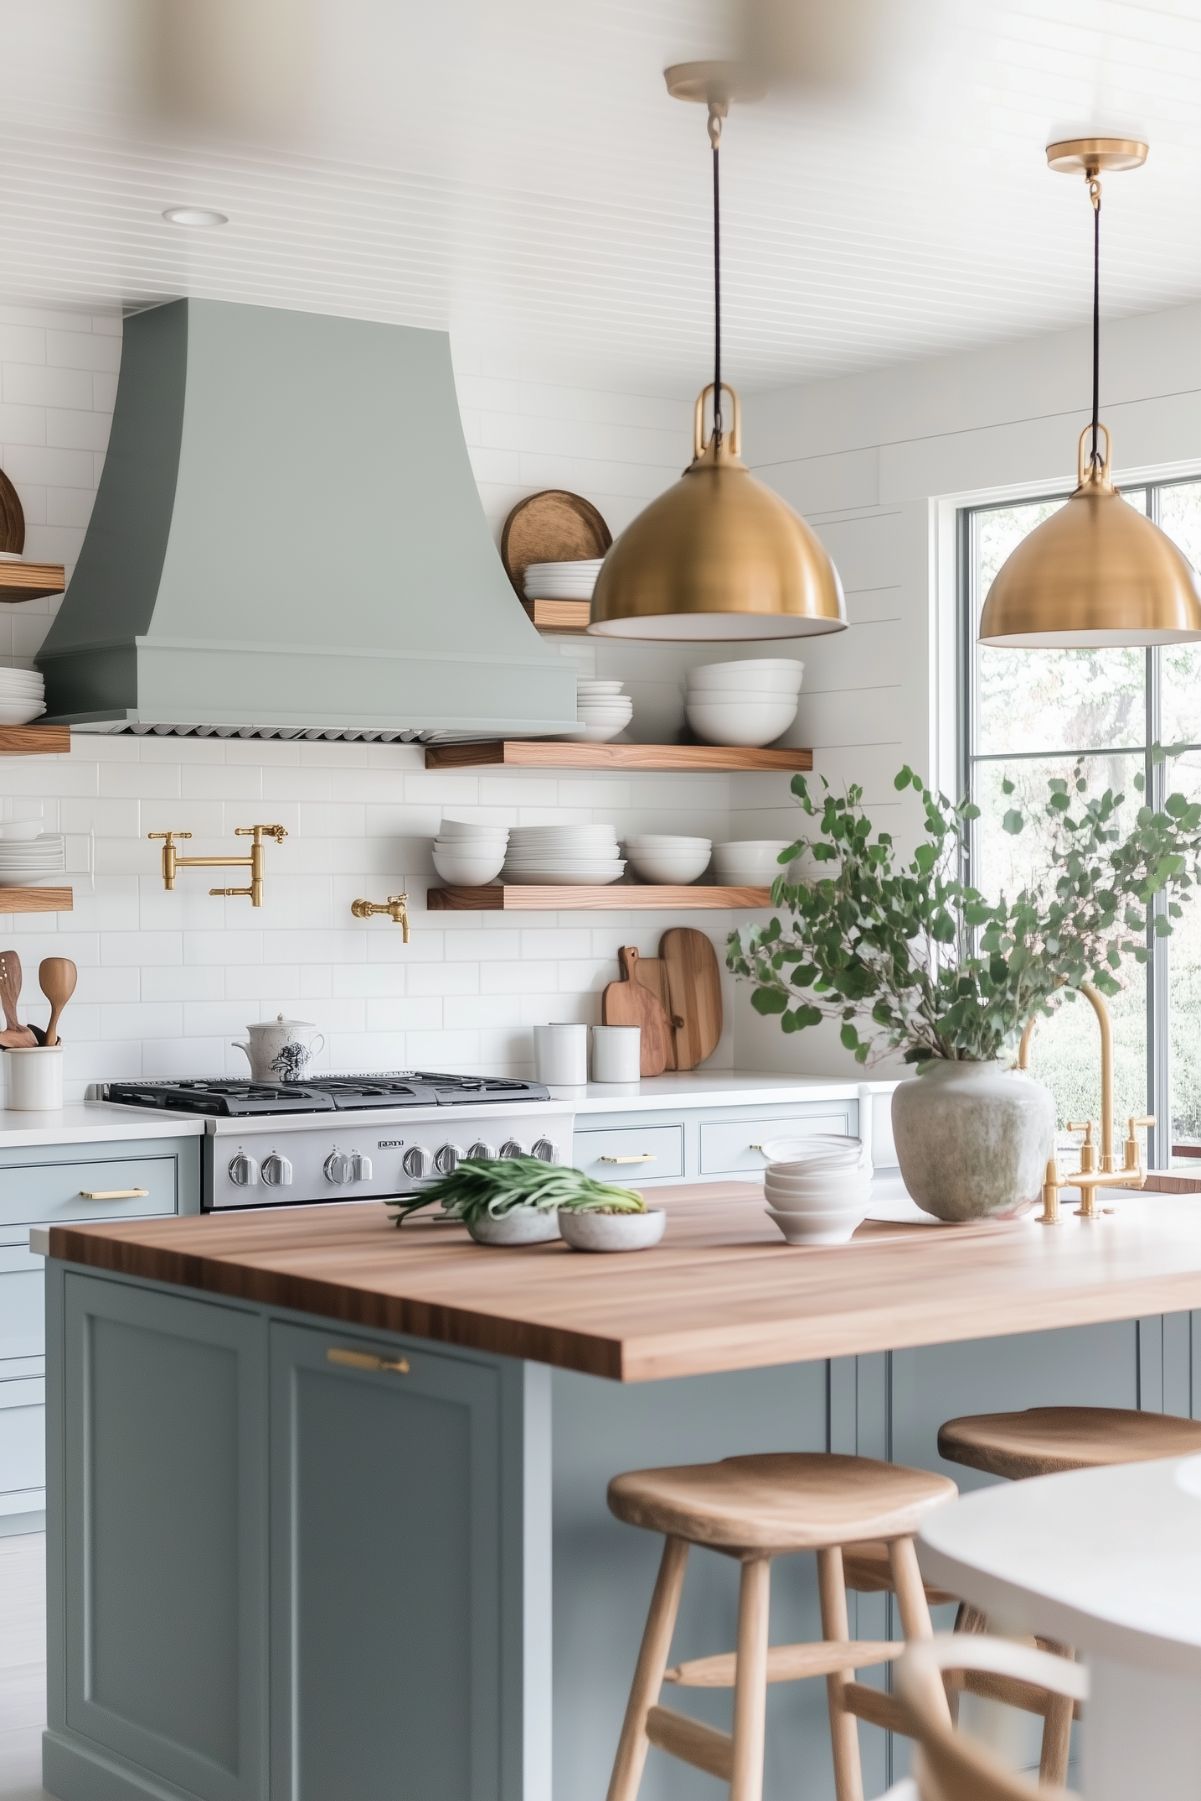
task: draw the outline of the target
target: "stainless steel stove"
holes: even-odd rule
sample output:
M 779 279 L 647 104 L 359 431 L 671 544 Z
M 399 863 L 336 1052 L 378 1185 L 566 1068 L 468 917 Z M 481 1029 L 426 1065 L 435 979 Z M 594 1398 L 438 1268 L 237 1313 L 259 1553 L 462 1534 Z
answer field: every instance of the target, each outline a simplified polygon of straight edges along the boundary
M 337 1076 L 290 1084 L 218 1079 L 112 1082 L 101 1093 L 110 1104 L 204 1115 L 202 1206 L 207 1210 L 381 1198 L 411 1194 L 442 1174 L 450 1173 L 464 1156 L 533 1155 L 553 1163 L 570 1157 L 573 1120 L 569 1103 L 552 1100 L 545 1086 L 523 1080 L 404 1071 L 375 1075 Z

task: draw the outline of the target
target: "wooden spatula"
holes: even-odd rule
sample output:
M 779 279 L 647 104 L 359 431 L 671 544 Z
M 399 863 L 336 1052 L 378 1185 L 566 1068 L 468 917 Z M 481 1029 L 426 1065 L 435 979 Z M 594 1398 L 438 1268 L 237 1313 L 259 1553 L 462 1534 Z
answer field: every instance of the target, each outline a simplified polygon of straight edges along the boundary
M 75 992 L 78 976 L 77 967 L 71 959 L 60 957 L 49 957 L 42 960 L 39 969 L 39 981 L 43 993 L 51 1004 L 51 1012 L 45 1031 L 44 1042 L 48 1047 L 58 1044 L 58 1026 L 63 1010 Z
M 0 1006 L 3 1010 L 5 1029 L 0 1036 L 0 1044 L 5 1048 L 18 1048 L 31 1047 L 38 1042 L 33 1030 L 19 1023 L 18 1008 L 23 976 L 19 955 L 13 950 L 0 951 Z
M 648 1077 L 661 1075 L 667 1066 L 671 1052 L 671 1026 L 666 1011 L 660 1001 L 636 980 L 635 975 L 639 954 L 635 947 L 623 947 L 617 952 L 623 978 L 606 986 L 602 998 L 602 1019 L 605 1024 L 640 1026 L 641 1076 Z

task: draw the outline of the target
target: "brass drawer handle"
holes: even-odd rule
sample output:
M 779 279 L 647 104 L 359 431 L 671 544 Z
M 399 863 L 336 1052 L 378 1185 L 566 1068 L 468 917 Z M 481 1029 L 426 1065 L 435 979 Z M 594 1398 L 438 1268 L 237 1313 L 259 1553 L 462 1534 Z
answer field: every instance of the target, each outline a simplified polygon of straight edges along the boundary
M 410 1363 L 406 1357 L 391 1359 L 375 1354 L 340 1348 L 329 1348 L 326 1353 L 326 1362 L 337 1366 L 377 1372 L 389 1372 L 406 1375 L 410 1372 Z
M 598 1158 L 599 1162 L 612 1165 L 632 1165 L 649 1163 L 657 1160 L 657 1154 L 649 1153 L 619 1156 L 609 1155 L 602 1155 Z
M 137 1198 L 148 1198 L 150 1191 L 140 1186 L 106 1191 L 94 1190 L 79 1190 L 79 1198 L 90 1201 L 113 1201 Z

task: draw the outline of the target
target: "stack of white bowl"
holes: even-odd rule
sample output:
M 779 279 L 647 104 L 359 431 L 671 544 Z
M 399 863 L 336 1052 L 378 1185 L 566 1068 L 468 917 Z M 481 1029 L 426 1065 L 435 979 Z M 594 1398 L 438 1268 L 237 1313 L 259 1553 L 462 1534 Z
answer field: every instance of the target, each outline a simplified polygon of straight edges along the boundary
M 664 834 L 644 834 L 627 838 L 624 847 L 634 874 L 643 882 L 668 885 L 688 884 L 697 881 L 708 866 L 712 849 L 711 841 L 704 838 Z
M 580 730 L 569 735 L 569 742 L 603 742 L 614 738 L 631 723 L 633 709 L 632 700 L 623 691 L 623 683 L 617 679 L 579 678 L 577 682 L 577 712 Z
M 0 837 L 0 887 L 41 885 L 48 878 L 62 872 L 65 866 L 65 842 L 62 834 L 41 832 L 40 821 L 5 822 Z
M 526 597 L 530 599 L 577 599 L 590 600 L 603 558 L 529 564 L 524 571 L 523 584 Z
M 610 824 L 517 826 L 510 830 L 508 852 L 504 867 L 506 880 L 516 885 L 535 884 L 606 885 L 618 880 L 625 871 L 625 862 L 620 856 L 614 827 Z
M 790 865 L 780 865 L 779 856 L 791 848 L 792 840 L 768 841 L 729 841 L 713 846 L 714 881 L 721 886 L 748 887 L 770 887 L 779 876 L 788 873 Z
M 36 670 L 0 663 L 0 726 L 13 726 L 33 722 L 46 712 L 43 676 Z
M 762 1147 L 768 1162 L 764 1180 L 768 1213 L 790 1244 L 829 1245 L 847 1242 L 868 1212 L 872 1164 L 860 1140 L 832 1134 L 770 1141 Z
M 481 886 L 495 879 L 501 872 L 509 839 L 509 828 L 443 817 L 433 847 L 433 860 L 435 868 L 444 881 L 456 886 Z
M 691 731 L 704 742 L 729 746 L 766 747 L 790 728 L 796 716 L 804 666 L 797 658 L 749 659 L 701 666 L 690 670 L 686 676 L 685 711 Z

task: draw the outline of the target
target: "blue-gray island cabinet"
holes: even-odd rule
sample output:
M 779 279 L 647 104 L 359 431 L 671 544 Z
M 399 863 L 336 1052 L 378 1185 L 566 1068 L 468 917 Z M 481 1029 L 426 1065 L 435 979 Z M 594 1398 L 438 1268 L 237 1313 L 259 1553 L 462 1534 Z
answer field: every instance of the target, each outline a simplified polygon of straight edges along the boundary
M 1028 1224 L 942 1229 L 869 1223 L 846 1248 L 799 1252 L 781 1244 L 751 1184 L 714 1184 L 656 1192 L 671 1214 L 662 1249 L 630 1258 L 582 1258 L 558 1244 L 511 1252 L 478 1250 L 455 1228 L 413 1224 L 398 1235 L 376 1205 L 55 1228 L 47 1261 L 50 1661 L 46 1788 L 73 1801 L 602 1801 L 657 1554 L 656 1542 L 608 1517 L 605 1482 L 621 1468 L 778 1448 L 855 1450 L 936 1467 L 935 1429 L 950 1413 L 1059 1400 L 1186 1410 L 1193 1377 L 1190 1309 L 1201 1305 L 1201 1210 L 1191 1198 L 1123 1196 L 1113 1219 L 1049 1232 Z M 821 1683 L 772 1690 L 767 1796 L 831 1793 Z M 734 1571 L 723 1558 L 695 1558 L 676 1643 L 687 1658 L 733 1645 Z M 803 1558 L 775 1585 L 773 1639 L 816 1636 L 816 1608 Z M 644 1801 L 705 1801 L 711 1780 L 652 1753 Z M 869 1782 L 885 1786 L 889 1747 L 865 1728 Z M 686 1706 L 720 1723 L 728 1696 L 689 1690 Z M 861 1599 L 858 1632 L 881 1636 L 888 1603 Z

